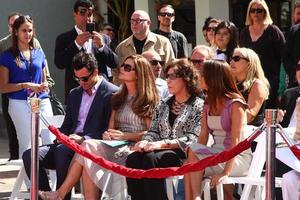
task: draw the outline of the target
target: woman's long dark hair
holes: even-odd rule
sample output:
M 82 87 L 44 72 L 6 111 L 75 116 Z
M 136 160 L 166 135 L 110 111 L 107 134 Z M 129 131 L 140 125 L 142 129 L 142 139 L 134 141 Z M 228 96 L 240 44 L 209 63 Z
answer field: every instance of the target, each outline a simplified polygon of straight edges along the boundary
M 11 34 L 12 36 L 12 47 L 9 49 L 14 57 L 16 61 L 17 66 L 19 66 L 21 65 L 20 56 L 20 52 L 18 46 L 18 38 L 17 33 L 21 25 L 27 22 L 31 23 L 32 25 L 34 24 L 32 19 L 27 15 L 26 16 L 22 15 L 15 20 L 15 21 L 12 28 L 13 30 Z M 34 28 L 33 30 L 33 36 L 30 42 L 29 41 L 29 45 L 32 49 L 33 47 L 33 38 L 35 35 Z
M 206 103 L 208 103 L 213 109 L 217 110 L 217 106 L 218 100 L 222 99 L 223 98 L 227 98 L 232 99 L 237 98 L 242 99 L 245 103 L 245 101 L 238 89 L 236 85 L 235 81 L 232 75 L 229 64 L 227 62 L 220 60 L 209 60 L 204 63 L 203 68 L 202 76 L 208 88 L 206 92 L 207 94 Z

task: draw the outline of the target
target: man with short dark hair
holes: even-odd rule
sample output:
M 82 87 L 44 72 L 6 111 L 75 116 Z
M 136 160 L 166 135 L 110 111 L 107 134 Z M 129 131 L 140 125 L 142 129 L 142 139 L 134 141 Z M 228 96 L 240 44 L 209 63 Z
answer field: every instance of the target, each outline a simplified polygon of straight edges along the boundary
M 172 29 L 172 25 L 175 20 L 175 11 L 172 5 L 166 4 L 165 4 L 160 7 L 158 14 L 159 28 L 153 32 L 164 36 L 168 38 L 172 46 L 174 52 L 175 58 L 187 58 L 188 56 L 187 38 L 180 32 L 176 31 Z
M 2 110 L 3 114 L 6 124 L 6 128 L 8 136 L 9 148 L 9 150 L 10 156 L 8 161 L 12 160 L 19 159 L 19 148 L 18 141 L 16 133 L 16 130 L 12 120 L 8 112 L 8 105 L 9 101 L 7 96 L 5 95 L 7 94 L 2 94 Z M 9 35 L 8 35 L 0 40 L 0 53 L 1 53 L 12 47 L 12 39 L 11 35 L 12 31 L 12 27 L 14 22 L 21 14 L 16 12 L 13 12 L 8 15 L 8 19 Z M 45 67 L 46 73 L 46 77 L 48 84 L 49 87 L 52 87 L 54 84 L 54 80 L 51 78 L 47 62 L 46 63 Z M 33 47 L 36 48 L 41 48 L 41 46 L 39 42 L 36 38 L 33 38 Z
M 108 77 L 107 70 L 106 66 L 113 68 L 117 66 L 117 57 L 115 53 L 108 47 L 109 41 L 108 35 L 101 34 L 96 31 L 89 32 L 86 28 L 87 24 L 93 21 L 93 15 L 94 7 L 93 3 L 89 0 L 77 0 L 74 5 L 73 10 L 73 15 L 75 23 L 75 27 L 73 29 L 58 36 L 56 40 L 54 61 L 56 66 L 60 69 L 65 69 L 65 102 L 67 102 L 67 98 L 70 90 L 78 86 L 77 82 L 73 80 L 74 73 L 71 67 L 72 59 L 79 51 L 83 51 L 89 53 L 93 53 L 96 58 L 98 62 L 99 68 L 98 72 L 106 78 Z
M 81 85 L 71 90 L 67 103 L 66 115 L 63 124 L 59 129 L 63 134 L 68 135 L 70 139 L 79 144 L 80 144 L 87 139 L 102 139 L 102 133 L 106 131 L 108 127 L 111 110 L 111 95 L 119 89 L 116 86 L 106 81 L 103 77 L 98 75 L 98 67 L 96 59 L 93 54 L 88 54 L 80 51 L 74 58 L 72 62 L 72 67 L 74 71 L 74 79 Z M 59 188 L 66 177 L 69 166 L 74 154 L 72 150 L 57 141 L 53 144 L 43 146 L 39 148 L 39 189 L 45 191 L 51 191 L 45 169 L 55 169 L 57 176 L 57 188 Z M 23 161 L 27 175 L 30 177 L 31 154 L 31 150 L 26 150 L 23 155 Z M 70 192 L 65 199 L 70 199 Z

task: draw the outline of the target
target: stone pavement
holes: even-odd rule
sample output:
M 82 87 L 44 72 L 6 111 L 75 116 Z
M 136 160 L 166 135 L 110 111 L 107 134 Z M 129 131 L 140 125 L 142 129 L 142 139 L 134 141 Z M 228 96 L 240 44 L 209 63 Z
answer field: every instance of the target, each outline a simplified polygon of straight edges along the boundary
M 13 186 L 17 176 L 19 168 L 21 168 L 19 166 L 11 165 L 7 161 L 9 157 L 8 148 L 8 139 L 6 138 L 1 137 L 0 140 L 0 198 L 1 200 L 8 199 L 12 190 Z M 23 189 L 25 192 L 26 188 L 24 184 L 22 187 L 22 191 Z

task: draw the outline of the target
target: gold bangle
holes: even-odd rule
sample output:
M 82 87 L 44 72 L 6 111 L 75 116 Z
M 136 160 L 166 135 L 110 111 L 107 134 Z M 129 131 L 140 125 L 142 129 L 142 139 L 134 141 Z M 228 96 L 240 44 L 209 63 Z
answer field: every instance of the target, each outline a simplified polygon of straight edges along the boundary
M 21 89 L 24 89 L 23 83 L 21 83 Z

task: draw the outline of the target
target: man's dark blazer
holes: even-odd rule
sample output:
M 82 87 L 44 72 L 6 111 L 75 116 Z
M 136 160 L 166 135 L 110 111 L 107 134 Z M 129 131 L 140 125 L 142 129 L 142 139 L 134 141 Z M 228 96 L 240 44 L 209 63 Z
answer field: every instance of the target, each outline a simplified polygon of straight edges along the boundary
M 83 130 L 82 136 L 88 136 L 95 139 L 102 139 L 102 133 L 107 130 L 111 112 L 111 99 L 112 93 L 115 93 L 118 89 L 118 87 L 110 83 L 103 78 L 103 79 L 98 89 L 94 99 L 91 105 Z M 79 87 L 72 89 L 69 95 L 64 121 L 60 129 L 61 132 L 67 135 L 73 134 L 77 126 L 78 120 L 79 110 L 82 98 L 83 93 L 83 89 L 79 85 Z
M 102 138 L 102 133 L 107 130 L 111 113 L 111 97 L 119 88 L 104 79 L 103 80 L 98 89 L 89 111 L 81 136 L 88 136 L 97 139 Z M 51 145 L 46 145 L 39 148 L 39 190 L 49 191 L 51 190 L 48 179 L 46 169 L 55 169 L 57 177 L 57 188 L 60 187 L 66 178 L 69 166 L 74 154 L 74 152 L 63 144 L 49 144 Z M 81 101 L 83 93 L 83 90 L 80 86 L 71 90 L 68 100 L 65 119 L 60 129 L 61 132 L 67 135 L 73 134 L 78 124 L 78 118 Z M 23 155 L 23 161 L 27 175 L 30 177 L 31 161 L 31 149 L 25 151 Z M 71 199 L 71 194 L 69 193 L 65 196 L 65 200 Z
M 288 127 L 289 124 L 296 105 L 296 101 L 297 99 L 300 95 L 300 86 L 298 86 L 286 90 L 283 95 L 282 98 L 280 109 L 285 110 L 286 110 L 286 112 L 284 116 L 283 120 L 281 123 L 282 126 L 284 127 Z
M 78 35 L 75 28 L 73 29 L 60 35 L 56 39 L 55 52 L 54 61 L 56 66 L 60 69 L 66 69 L 65 76 L 65 102 L 67 102 L 68 95 L 70 90 L 80 85 L 73 79 L 74 73 L 72 66 L 72 60 L 75 55 L 80 51 L 76 45 L 75 40 Z M 96 48 L 93 48 L 94 54 L 97 60 L 99 69 L 99 73 L 100 73 L 108 77 L 106 66 L 113 68 L 117 67 L 118 59 L 117 61 L 117 56 L 109 47 L 109 39 L 104 36 L 104 40 L 105 44 L 102 51 L 100 51 Z
M 300 24 L 298 24 L 293 26 L 292 26 L 290 30 L 287 34 L 285 47 L 283 59 L 284 66 L 287 73 L 289 77 L 289 87 L 295 87 L 297 84 L 297 82 L 295 82 L 295 75 L 297 63 L 299 62 L 300 58 Z

